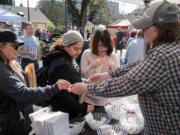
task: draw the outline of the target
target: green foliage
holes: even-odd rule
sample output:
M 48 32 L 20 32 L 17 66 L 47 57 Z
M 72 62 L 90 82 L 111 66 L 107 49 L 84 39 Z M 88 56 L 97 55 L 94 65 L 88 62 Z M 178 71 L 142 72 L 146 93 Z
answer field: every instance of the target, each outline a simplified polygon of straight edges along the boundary
M 87 13 L 89 4 L 91 0 L 82 0 L 81 3 L 80 3 L 77 5 L 74 0 L 67 0 L 68 6 L 70 13 L 71 14 L 73 19 L 72 21 L 73 23 L 77 23 L 78 28 L 79 27 L 83 27 L 81 28 L 84 29 L 86 21 Z
M 48 31 L 51 31 L 56 28 L 54 24 L 52 22 L 48 22 L 47 27 Z
M 110 15 L 107 3 L 107 0 L 91 0 L 89 11 L 88 18 L 90 19 L 88 20 L 95 24 L 103 24 L 108 23 L 106 22 L 110 19 L 108 18 L 112 15 Z
M 12 5 L 13 4 L 12 0 L 0 0 L 0 4 L 5 5 Z
M 64 8 L 64 3 L 63 1 L 49 0 L 40 0 L 38 6 L 41 11 L 51 20 L 54 24 L 55 25 L 57 26 L 61 24 L 61 25 L 64 24 L 64 13 L 65 15 Z
M 52 33 L 52 38 L 61 38 L 62 34 L 63 33 Z
M 67 18 L 67 24 L 71 23 L 76 26 L 81 27 L 84 29 L 85 25 L 87 19 L 93 23 L 96 24 L 106 24 L 111 19 L 111 15 L 108 8 L 107 4 L 107 0 L 81 0 L 81 3 L 75 3 L 78 1 L 72 0 L 66 0 L 67 2 L 67 9 L 68 13 Z M 60 1 L 54 0 L 40 0 L 38 6 L 43 13 L 53 22 L 55 26 L 60 26 L 64 25 L 65 19 L 64 14 L 65 16 L 65 5 L 64 0 Z

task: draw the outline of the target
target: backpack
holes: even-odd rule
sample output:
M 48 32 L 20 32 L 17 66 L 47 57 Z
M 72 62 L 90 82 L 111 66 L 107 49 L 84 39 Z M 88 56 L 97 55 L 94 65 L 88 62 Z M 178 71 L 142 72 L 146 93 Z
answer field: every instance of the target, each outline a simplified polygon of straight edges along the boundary
M 36 75 L 37 85 L 43 87 L 47 85 L 49 81 L 50 78 L 48 72 L 48 66 L 44 66 L 46 67 L 42 67 L 36 71 Z
M 55 58 L 54 60 L 52 60 L 49 64 L 49 65 L 41 67 L 41 68 L 36 71 L 36 74 L 37 86 L 39 86 L 43 87 L 50 84 L 51 79 L 51 75 L 50 74 L 54 71 L 56 66 L 60 64 L 58 63 L 57 62 Z

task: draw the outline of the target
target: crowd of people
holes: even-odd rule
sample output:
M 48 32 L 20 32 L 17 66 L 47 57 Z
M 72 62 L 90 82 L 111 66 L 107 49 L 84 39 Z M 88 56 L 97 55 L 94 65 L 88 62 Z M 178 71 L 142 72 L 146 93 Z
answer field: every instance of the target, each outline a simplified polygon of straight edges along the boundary
M 84 47 L 84 40 L 82 30 L 69 30 L 63 34 L 62 38 L 57 40 L 51 47 L 46 55 L 40 56 L 40 49 L 37 40 L 41 40 L 47 44 L 52 35 L 45 30 L 36 29 L 34 37 L 33 23 L 27 22 L 24 26 L 24 35 L 19 37 L 12 31 L 10 26 L 5 22 L 0 22 L 0 116 L 0 135 L 27 135 L 32 129 L 30 120 L 28 115 L 33 112 L 33 104 L 43 106 L 47 106 L 51 105 L 53 111 L 62 111 L 68 113 L 70 119 L 78 117 L 84 117 L 87 113 L 92 112 L 97 108 L 112 103 L 109 98 L 127 96 L 137 94 L 142 113 L 145 120 L 145 125 L 143 134 L 148 135 L 180 135 L 180 103 L 179 95 L 180 83 L 180 58 L 180 21 L 179 17 L 180 9 L 176 4 L 172 4 L 166 1 L 157 1 L 151 3 L 142 17 L 131 23 L 135 27 L 130 33 L 121 31 L 117 32 L 115 41 L 113 41 L 110 32 L 105 29 L 102 30 L 96 29 L 92 35 L 88 32 L 88 46 Z M 24 69 L 29 63 L 33 63 L 37 74 L 41 71 L 47 77 L 43 78 L 37 76 L 37 82 L 44 81 L 36 87 L 29 87 Z M 123 63 L 117 53 L 118 49 L 122 53 L 123 49 L 126 49 L 126 54 Z M 41 60 L 43 65 L 40 69 L 39 65 L 39 60 Z M 77 57 L 80 62 L 76 61 Z

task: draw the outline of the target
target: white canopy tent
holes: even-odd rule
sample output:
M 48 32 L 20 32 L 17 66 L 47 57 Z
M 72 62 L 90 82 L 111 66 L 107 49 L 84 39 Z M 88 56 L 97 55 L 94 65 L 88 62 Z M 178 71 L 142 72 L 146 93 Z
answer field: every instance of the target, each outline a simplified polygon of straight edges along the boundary
M 119 20 L 121 21 L 115 24 L 110 24 L 106 26 L 107 28 L 112 29 L 129 29 L 129 27 L 131 24 L 127 18 L 121 20 Z
M 22 20 L 20 16 L 15 14 L 3 9 L 0 9 L 0 22 L 5 22 L 9 24 L 16 25 L 20 25 Z

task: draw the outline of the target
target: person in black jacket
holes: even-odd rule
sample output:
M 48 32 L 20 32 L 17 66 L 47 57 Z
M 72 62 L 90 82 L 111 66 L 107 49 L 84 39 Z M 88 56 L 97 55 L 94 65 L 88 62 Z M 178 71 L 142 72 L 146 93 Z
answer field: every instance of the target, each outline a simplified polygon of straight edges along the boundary
M 22 41 L 18 40 L 17 36 L 11 31 L 9 30 L 0 30 L 0 135 L 28 135 L 28 134 L 31 129 L 31 127 L 28 118 L 25 116 L 28 116 L 28 113 L 33 113 L 26 110 L 30 111 L 34 111 L 32 109 L 32 105 L 45 100 L 49 100 L 62 89 L 68 89 L 69 86 L 64 86 L 65 83 L 63 81 L 59 81 L 54 85 L 43 87 L 33 88 L 27 87 L 27 85 L 23 75 L 21 72 L 20 65 L 18 68 L 16 64 L 17 64 L 15 60 L 18 53 L 19 46 L 23 45 Z
M 62 45 L 58 45 L 54 46 L 54 49 L 48 54 L 44 56 L 43 57 L 43 66 L 48 66 L 48 72 L 49 80 L 48 84 L 54 84 L 58 79 L 62 79 L 67 80 L 71 83 L 81 82 L 81 76 L 79 67 L 75 60 L 81 53 L 83 46 L 83 39 L 79 32 L 77 31 L 71 30 L 69 31 L 63 35 L 63 40 Z M 69 113 L 70 119 L 74 118 L 80 115 L 83 116 L 88 112 L 89 112 L 93 111 L 94 107 L 95 106 L 90 105 L 82 104 L 79 103 L 79 96 L 69 92 L 65 90 L 66 91 L 62 91 L 54 96 L 53 99 L 51 99 L 50 103 L 54 111 L 58 111 L 58 110 Z

